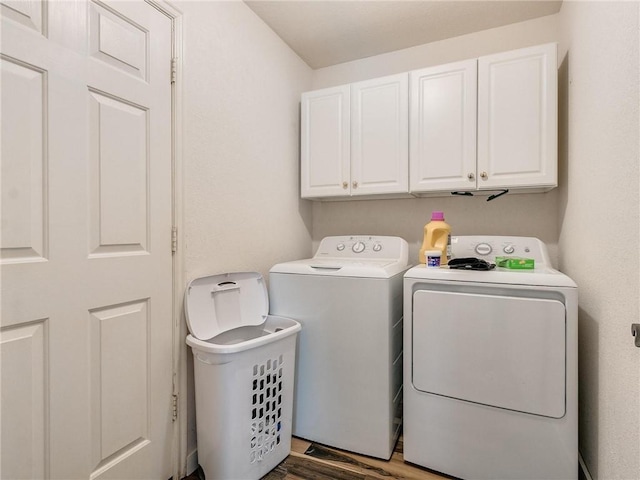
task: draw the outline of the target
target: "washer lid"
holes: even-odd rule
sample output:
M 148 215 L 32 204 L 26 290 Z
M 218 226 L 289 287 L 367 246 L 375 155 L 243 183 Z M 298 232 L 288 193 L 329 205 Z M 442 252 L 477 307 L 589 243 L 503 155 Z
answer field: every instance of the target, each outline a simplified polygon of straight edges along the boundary
M 373 278 L 389 278 L 405 271 L 409 266 L 389 259 L 383 260 L 358 260 L 334 258 L 312 258 L 278 264 L 273 266 L 269 274 L 280 273 L 306 275 L 350 277 Z
M 238 327 L 259 325 L 263 323 L 268 315 L 269 305 L 266 287 L 262 276 L 256 272 L 241 272 L 201 277 L 190 282 L 185 293 L 185 316 L 190 333 L 195 337 L 201 340 L 208 340 L 224 332 Z

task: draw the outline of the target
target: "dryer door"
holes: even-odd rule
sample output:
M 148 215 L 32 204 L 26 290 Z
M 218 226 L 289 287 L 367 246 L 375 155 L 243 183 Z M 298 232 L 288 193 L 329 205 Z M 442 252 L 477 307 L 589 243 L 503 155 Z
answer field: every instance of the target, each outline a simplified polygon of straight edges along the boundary
M 554 418 L 561 418 L 565 413 L 565 307 L 561 301 L 551 299 L 422 290 L 414 292 L 412 331 L 412 383 L 417 390 L 476 403 Z

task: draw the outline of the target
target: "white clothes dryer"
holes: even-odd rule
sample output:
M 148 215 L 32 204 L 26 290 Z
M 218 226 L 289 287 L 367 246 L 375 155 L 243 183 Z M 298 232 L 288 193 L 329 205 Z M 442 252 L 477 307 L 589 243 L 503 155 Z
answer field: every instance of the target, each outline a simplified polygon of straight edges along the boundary
M 380 458 L 390 458 L 401 427 L 402 367 L 402 290 L 403 274 L 409 268 L 407 242 L 399 237 L 375 236 L 338 236 L 324 238 L 313 258 L 275 265 L 269 273 L 269 292 L 271 315 L 286 315 L 302 324 L 298 345 L 294 400 L 293 435 L 345 450 Z
M 578 478 L 577 329 L 578 294 L 576 285 L 569 277 L 551 268 L 546 246 L 537 238 L 521 237 L 468 236 L 451 238 L 453 258 L 474 257 L 492 262 L 497 254 L 535 259 L 535 270 L 511 270 L 500 268 L 488 271 L 474 271 L 416 266 L 406 272 L 404 283 L 404 460 L 463 479 L 526 479 L 565 480 Z

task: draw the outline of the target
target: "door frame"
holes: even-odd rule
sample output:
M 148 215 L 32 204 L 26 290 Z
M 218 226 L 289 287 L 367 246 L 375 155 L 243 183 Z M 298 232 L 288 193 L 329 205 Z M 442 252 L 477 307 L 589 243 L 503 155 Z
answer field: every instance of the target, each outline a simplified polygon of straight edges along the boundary
M 174 426 L 171 438 L 173 460 L 172 479 L 178 480 L 186 475 L 187 422 L 185 418 L 186 410 L 186 376 L 181 353 L 183 349 L 182 314 L 183 276 L 183 187 L 182 130 L 183 120 L 182 69 L 183 47 L 183 12 L 167 0 L 143 0 L 168 17 L 172 24 L 172 49 L 171 124 L 172 192 L 172 227 L 174 232 L 172 238 L 173 247 L 172 266 L 172 293 L 173 297 L 172 316 L 173 331 L 172 376 L 174 403 Z

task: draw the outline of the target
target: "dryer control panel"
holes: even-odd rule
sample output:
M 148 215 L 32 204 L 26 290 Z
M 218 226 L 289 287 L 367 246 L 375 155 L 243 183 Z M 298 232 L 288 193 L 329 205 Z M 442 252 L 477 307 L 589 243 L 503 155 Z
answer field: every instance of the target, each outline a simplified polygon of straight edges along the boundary
M 332 236 L 323 238 L 314 257 L 315 258 L 375 259 L 380 259 L 402 261 L 406 261 L 408 254 L 408 246 L 406 241 L 400 237 L 382 236 L 352 235 L 354 236 Z
M 544 243 L 534 237 L 498 236 L 454 236 L 452 239 L 452 258 L 476 257 L 493 262 L 496 256 L 510 256 L 530 258 L 534 259 L 537 267 L 547 266 L 551 265 L 547 249 Z

